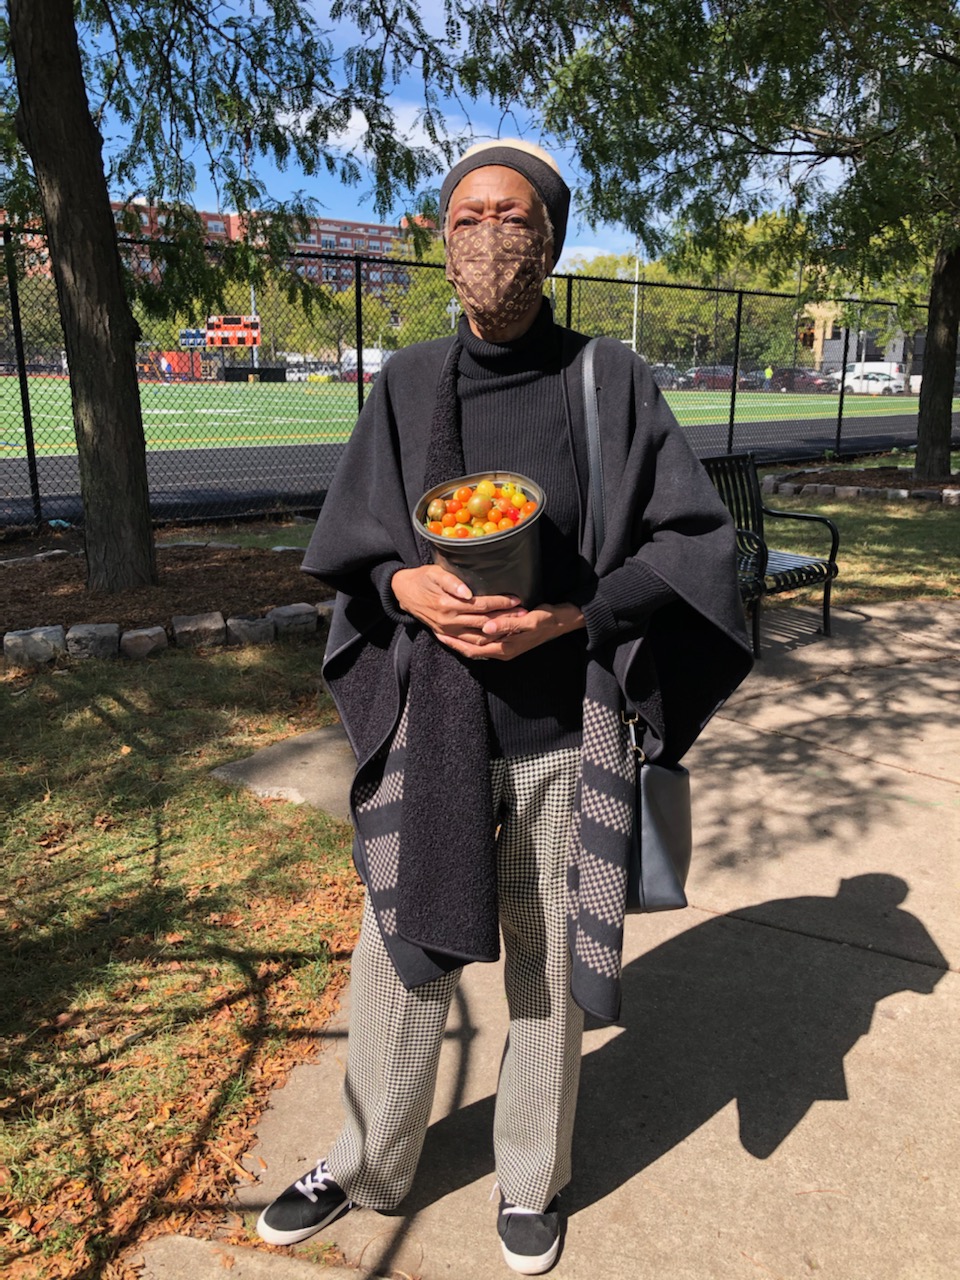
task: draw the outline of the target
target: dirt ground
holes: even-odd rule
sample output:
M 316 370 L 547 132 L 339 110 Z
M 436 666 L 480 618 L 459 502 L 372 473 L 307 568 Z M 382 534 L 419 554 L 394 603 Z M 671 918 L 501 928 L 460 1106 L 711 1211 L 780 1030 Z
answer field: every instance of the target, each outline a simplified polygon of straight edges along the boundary
M 930 490 L 960 487 L 960 478 L 955 476 L 948 480 L 919 483 L 913 479 L 912 472 L 895 467 L 876 467 L 872 468 L 830 470 L 826 469 L 790 470 L 789 479 L 791 483 L 802 484 L 809 483 L 852 486 L 882 489 L 907 489 L 922 488 Z
M 300 571 L 301 552 L 274 552 L 269 550 L 157 547 L 160 586 L 107 595 L 87 592 L 81 535 L 75 530 L 48 530 L 39 537 L 9 537 L 0 539 L 0 563 L 33 555 L 41 551 L 62 550 L 69 554 L 49 560 L 0 564 L 0 633 L 40 626 L 106 622 L 119 623 L 122 629 L 158 625 L 169 628 L 172 616 L 219 610 L 225 617 L 264 613 L 275 606 L 301 602 L 314 603 L 331 595 L 323 585 Z M 231 541 L 229 528 L 192 527 L 162 530 L 158 543 L 180 539 Z M 281 530 L 276 543 L 283 543 Z

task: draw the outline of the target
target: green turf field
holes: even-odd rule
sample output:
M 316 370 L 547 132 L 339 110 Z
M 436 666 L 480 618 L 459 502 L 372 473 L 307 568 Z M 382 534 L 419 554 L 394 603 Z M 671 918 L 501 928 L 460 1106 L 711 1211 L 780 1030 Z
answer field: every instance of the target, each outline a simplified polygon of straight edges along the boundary
M 273 384 L 175 383 L 141 383 L 144 428 L 148 450 L 167 450 L 344 442 L 352 429 L 358 412 L 356 384 Z M 29 378 L 35 447 L 38 455 L 75 453 L 68 383 L 64 378 Z M 791 394 L 740 392 L 736 402 L 736 422 L 836 420 L 838 397 L 827 394 Z M 725 424 L 729 417 L 729 393 L 720 392 L 669 391 L 665 395 L 682 426 Z M 0 458 L 18 458 L 26 453 L 18 378 L 0 376 Z M 845 418 L 916 414 L 917 402 L 913 397 L 847 396 L 845 402 Z

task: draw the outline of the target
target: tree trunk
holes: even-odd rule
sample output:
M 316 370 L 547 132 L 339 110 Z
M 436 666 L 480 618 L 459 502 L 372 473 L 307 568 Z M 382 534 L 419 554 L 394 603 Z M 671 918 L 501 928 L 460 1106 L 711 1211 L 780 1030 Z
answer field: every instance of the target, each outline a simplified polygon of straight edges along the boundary
M 137 327 L 124 291 L 116 234 L 102 162 L 101 139 L 89 112 L 71 0 L 9 0 L 10 37 L 19 94 L 17 131 L 32 160 L 41 199 L 68 360 L 84 516 L 88 589 L 113 592 L 158 582 L 149 507 L 145 449 L 136 366 Z
M 952 407 L 960 317 L 960 246 L 949 249 L 941 248 L 937 254 L 933 271 L 919 405 L 918 434 L 915 474 L 918 481 L 942 480 L 950 477 L 950 447 L 952 428 Z

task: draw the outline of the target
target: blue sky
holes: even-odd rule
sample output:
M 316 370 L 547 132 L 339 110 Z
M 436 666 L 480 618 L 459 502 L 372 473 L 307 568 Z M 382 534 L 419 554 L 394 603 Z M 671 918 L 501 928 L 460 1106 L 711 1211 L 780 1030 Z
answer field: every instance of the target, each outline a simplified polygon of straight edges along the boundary
M 294 166 L 283 172 L 261 160 L 257 166 L 272 196 L 282 200 L 300 189 L 318 201 L 327 215 L 347 220 L 380 221 L 369 198 L 369 184 L 362 182 L 356 187 L 342 185 L 326 175 L 308 180 Z M 505 116 L 488 101 L 467 104 L 469 120 L 464 116 L 464 104 L 450 102 L 447 128 L 452 134 L 469 127 L 477 141 L 496 137 L 523 136 L 533 141 L 541 141 L 540 133 L 532 117 Z M 634 238 L 619 227 L 603 226 L 593 229 L 572 211 L 563 257 L 559 265 L 560 271 L 575 256 L 590 258 L 600 253 L 632 253 Z M 390 101 L 402 131 L 413 139 L 425 141 L 417 128 L 416 119 L 420 104 L 416 77 L 402 79 Z M 218 206 L 216 192 L 207 177 L 199 171 L 195 201 L 197 208 L 213 210 Z M 336 51 L 357 42 L 357 31 L 342 26 L 329 32 Z M 442 22 L 442 5 L 433 0 L 421 0 L 420 9 L 429 26 Z M 576 187 L 577 175 L 570 155 L 556 154 L 565 177 L 572 187 Z M 343 141 L 348 144 L 356 138 L 362 123 L 358 120 Z M 393 219 L 399 219 L 404 210 L 398 207 L 393 212 Z

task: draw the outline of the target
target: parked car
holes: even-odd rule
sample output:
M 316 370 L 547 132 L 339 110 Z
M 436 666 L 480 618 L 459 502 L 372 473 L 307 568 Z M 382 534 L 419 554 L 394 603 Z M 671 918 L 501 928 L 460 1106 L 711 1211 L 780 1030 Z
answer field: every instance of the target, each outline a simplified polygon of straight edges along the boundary
M 766 376 L 763 369 L 755 369 L 744 372 L 741 372 L 738 385 L 741 389 L 754 391 L 765 389 L 766 381 Z
M 846 393 L 881 395 L 903 394 L 905 390 L 905 384 L 902 377 L 883 372 L 870 372 L 859 376 L 847 374 L 844 383 Z
M 805 367 L 774 367 L 770 390 L 782 392 L 823 392 L 835 389 L 835 384 L 828 376 L 819 374 Z
M 730 365 L 711 365 L 709 366 L 699 366 L 690 371 L 692 376 L 691 383 L 694 389 L 703 390 L 730 390 L 733 385 L 734 367 Z M 744 385 L 741 377 L 738 381 L 738 386 Z
M 671 364 L 658 363 L 650 366 L 651 373 L 657 386 L 668 389 L 676 389 L 680 384 L 680 375 L 675 367 Z

